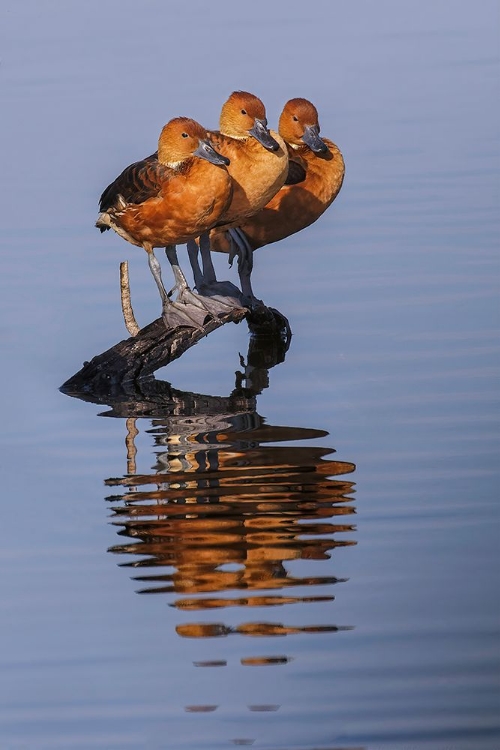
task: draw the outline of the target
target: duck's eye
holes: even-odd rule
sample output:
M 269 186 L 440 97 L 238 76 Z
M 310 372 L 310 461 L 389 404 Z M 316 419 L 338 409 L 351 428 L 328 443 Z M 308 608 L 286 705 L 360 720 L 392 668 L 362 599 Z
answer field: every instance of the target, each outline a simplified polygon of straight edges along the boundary
M 187 138 L 188 136 L 189 135 L 185 132 L 183 132 L 182 135 L 183 138 Z
M 241 112 L 242 115 L 247 115 L 247 111 L 244 109 L 242 109 Z
M 293 120 L 296 122 L 298 122 L 298 118 L 295 116 L 293 116 Z

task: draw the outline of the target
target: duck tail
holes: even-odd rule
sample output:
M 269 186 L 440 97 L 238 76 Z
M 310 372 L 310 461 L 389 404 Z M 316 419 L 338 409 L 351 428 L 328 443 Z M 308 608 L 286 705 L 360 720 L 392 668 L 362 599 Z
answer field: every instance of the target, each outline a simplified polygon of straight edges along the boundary
M 111 227 L 111 220 L 109 215 L 106 211 L 99 214 L 95 226 L 99 229 L 101 233 L 110 229 Z

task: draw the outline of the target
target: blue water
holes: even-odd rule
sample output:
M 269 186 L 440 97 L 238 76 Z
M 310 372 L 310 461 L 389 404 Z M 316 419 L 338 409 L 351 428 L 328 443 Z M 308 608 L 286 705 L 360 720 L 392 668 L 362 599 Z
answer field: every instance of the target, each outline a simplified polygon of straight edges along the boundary
M 0 747 L 10 750 L 161 748 L 200 750 L 245 745 L 266 750 L 494 750 L 500 746 L 499 540 L 499 318 L 500 28 L 497 2 L 413 2 L 277 4 L 122 2 L 86 3 L 24 0 L 1 10 L 1 135 L 3 172 L 0 294 L 3 404 L 0 455 L 2 478 Z M 60 393 L 59 388 L 85 361 L 125 337 L 118 288 L 118 262 L 129 260 L 134 311 L 141 326 L 159 316 L 159 299 L 142 250 L 94 229 L 98 195 L 125 165 L 153 151 L 162 124 L 181 113 L 215 128 L 221 105 L 233 89 L 251 90 L 264 100 L 273 127 L 287 98 L 307 96 L 319 109 L 322 133 L 340 145 L 348 168 L 342 191 L 329 211 L 310 229 L 255 254 L 255 293 L 287 316 L 294 332 L 288 351 L 242 381 L 250 342 L 245 323 L 221 328 L 156 376 L 171 385 L 115 403 L 90 403 Z M 219 275 L 236 280 L 223 257 L 216 258 Z

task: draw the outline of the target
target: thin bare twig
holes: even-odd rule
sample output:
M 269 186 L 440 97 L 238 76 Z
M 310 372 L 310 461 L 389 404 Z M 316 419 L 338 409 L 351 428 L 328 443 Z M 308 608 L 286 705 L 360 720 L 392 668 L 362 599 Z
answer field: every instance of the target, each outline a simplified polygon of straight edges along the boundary
M 126 328 L 130 335 L 134 337 L 139 333 L 140 329 L 136 321 L 131 302 L 128 268 L 128 261 L 120 262 L 120 290 L 122 311 Z

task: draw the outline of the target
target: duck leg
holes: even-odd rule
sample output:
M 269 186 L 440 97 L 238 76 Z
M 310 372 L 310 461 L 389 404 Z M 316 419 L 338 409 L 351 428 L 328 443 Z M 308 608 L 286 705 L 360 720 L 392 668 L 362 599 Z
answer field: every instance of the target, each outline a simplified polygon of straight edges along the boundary
M 215 294 L 212 288 L 205 283 L 205 276 L 200 266 L 198 258 L 199 251 L 199 247 L 196 241 L 192 240 L 187 243 L 188 254 L 193 274 L 194 282 L 197 289 L 202 291 L 198 298 L 203 301 L 204 306 L 214 315 L 219 315 L 224 314 L 233 309 L 242 306 L 240 291 L 234 286 L 237 291 L 238 296 L 236 300 L 234 295 L 230 297 Z M 213 274 L 215 278 L 215 270 Z
M 172 304 L 176 305 L 189 306 L 188 314 L 193 318 L 202 320 L 202 315 L 214 317 L 228 313 L 228 309 L 232 310 L 236 307 L 241 307 L 239 302 L 235 305 L 235 301 L 217 297 L 207 297 L 193 292 L 188 285 L 186 278 L 179 265 L 175 246 L 167 246 L 165 250 L 173 271 L 176 284 L 174 288 L 178 290 L 178 295 L 176 299 Z M 192 270 L 196 279 L 199 273 L 202 276 L 192 244 L 188 242 L 188 253 L 190 249 L 190 259 L 196 260 Z M 193 243 L 196 248 L 196 256 L 198 251 L 197 245 L 194 241 Z
M 227 230 L 230 238 L 231 246 L 231 251 L 230 258 L 232 259 L 236 253 L 238 256 L 238 272 L 240 280 L 242 293 L 249 299 L 252 306 L 259 305 L 263 305 L 262 301 L 255 297 L 251 283 L 251 275 L 253 268 L 253 250 L 244 232 L 238 226 Z
M 150 270 L 156 283 L 162 300 L 162 304 L 164 308 L 170 302 L 162 281 L 161 272 L 161 267 L 155 255 L 152 247 L 148 246 L 145 247 L 148 257 L 148 262 Z
M 173 302 L 169 297 L 169 309 L 163 314 L 164 320 L 172 320 L 172 325 L 176 316 L 184 316 L 193 321 L 195 327 L 202 328 L 208 317 L 213 317 L 212 312 L 201 297 L 193 292 L 188 285 L 186 278 L 179 264 L 176 247 L 175 245 L 170 245 L 164 248 L 166 254 L 174 275 L 175 285 L 169 296 L 176 290 L 178 295 Z
M 215 297 L 222 302 L 226 300 L 226 304 L 234 306 L 235 302 L 240 307 L 242 303 L 242 296 L 240 290 L 235 285 L 228 281 L 222 282 L 217 281 L 215 270 L 212 262 L 209 233 L 203 233 L 199 239 L 199 245 L 202 261 L 203 270 L 201 282 L 201 287 L 197 285 L 198 291 L 205 296 Z
M 167 328 L 173 328 L 179 326 L 186 326 L 194 328 L 201 328 L 207 315 L 207 311 L 203 309 L 203 318 L 198 311 L 198 308 L 194 309 L 186 305 L 171 301 L 164 287 L 161 275 L 161 267 L 157 259 L 151 246 L 147 245 L 145 247 L 148 257 L 148 261 L 150 269 L 158 288 L 162 302 L 162 316 Z
M 198 256 L 199 252 L 198 243 L 194 240 L 190 240 L 187 244 L 188 255 L 193 274 L 195 288 L 199 289 L 203 283 L 203 274 L 199 264 Z

